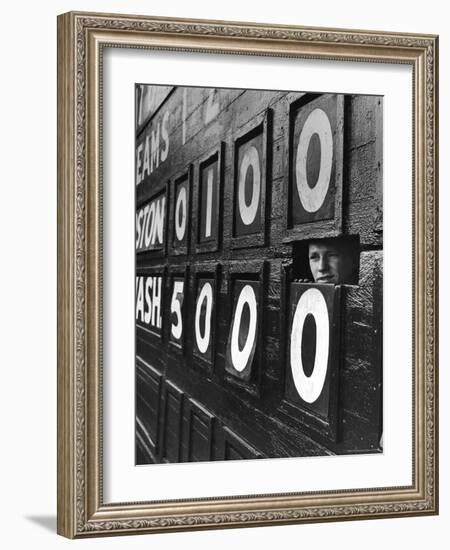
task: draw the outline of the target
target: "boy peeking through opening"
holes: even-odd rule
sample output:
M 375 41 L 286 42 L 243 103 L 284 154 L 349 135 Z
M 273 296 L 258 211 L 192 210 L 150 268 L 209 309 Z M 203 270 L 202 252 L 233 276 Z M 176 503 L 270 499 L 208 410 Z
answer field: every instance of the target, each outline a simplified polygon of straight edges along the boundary
M 335 239 L 319 239 L 309 241 L 307 248 L 307 256 L 308 264 L 312 279 L 312 282 L 318 283 L 339 284 L 354 284 L 355 280 L 356 255 L 353 243 L 345 240 Z M 294 279 L 299 282 L 311 282 L 310 278 Z

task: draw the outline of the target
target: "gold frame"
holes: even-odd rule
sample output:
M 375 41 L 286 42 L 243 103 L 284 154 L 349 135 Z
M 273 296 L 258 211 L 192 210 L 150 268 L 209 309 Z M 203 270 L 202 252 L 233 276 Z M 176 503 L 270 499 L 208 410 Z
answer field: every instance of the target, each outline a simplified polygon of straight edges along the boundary
M 235 527 L 434 514 L 438 513 L 437 374 L 437 338 L 438 294 L 437 261 L 438 245 L 437 190 L 438 36 L 243 23 L 71 12 L 58 17 L 58 533 L 71 538 L 98 535 Z M 104 504 L 102 500 L 101 444 L 102 290 L 101 143 L 99 88 L 101 84 L 102 48 L 106 46 L 281 56 L 410 64 L 413 69 L 413 270 L 413 395 L 414 399 L 413 436 L 413 482 L 411 486 L 295 494 L 269 495 L 146 503 Z

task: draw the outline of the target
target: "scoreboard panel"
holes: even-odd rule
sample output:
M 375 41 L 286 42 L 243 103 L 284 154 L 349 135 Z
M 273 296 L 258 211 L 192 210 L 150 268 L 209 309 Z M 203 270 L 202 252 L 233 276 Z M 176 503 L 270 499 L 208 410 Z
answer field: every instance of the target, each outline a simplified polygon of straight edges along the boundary
M 196 212 L 197 215 L 192 218 L 196 220 L 195 228 L 196 230 L 196 236 L 195 240 L 197 253 L 218 251 L 221 241 L 221 224 L 222 214 L 221 210 L 223 193 L 223 162 L 225 153 L 224 144 L 220 144 L 217 148 L 210 152 L 202 159 L 198 163 L 198 180 L 197 189 Z
M 191 193 L 192 167 L 190 166 L 181 174 L 174 177 L 171 192 L 172 200 L 170 220 L 170 249 L 169 253 L 172 255 L 187 255 L 190 241 L 191 221 Z
M 382 98 L 374 96 L 138 85 L 136 99 L 136 463 L 264 458 L 381 452 L 382 422 Z M 320 261 L 328 268 L 343 272 L 343 262 L 351 262 L 353 276 L 347 280 L 316 282 L 309 268 L 310 243 L 319 244 L 326 252 Z
M 289 203 L 288 212 L 288 229 L 297 229 L 304 232 L 308 224 L 322 232 L 326 231 L 328 236 L 333 232 L 337 233 L 341 230 L 342 186 L 343 158 L 344 100 L 343 96 L 325 94 L 306 103 L 304 96 L 301 103 L 295 101 L 291 108 L 291 131 Z

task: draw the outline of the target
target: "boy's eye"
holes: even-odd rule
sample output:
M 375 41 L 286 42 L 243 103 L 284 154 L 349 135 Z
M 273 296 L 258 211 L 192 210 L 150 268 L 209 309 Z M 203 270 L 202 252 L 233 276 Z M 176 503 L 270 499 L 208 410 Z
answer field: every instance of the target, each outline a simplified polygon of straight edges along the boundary
M 316 260 L 318 259 L 318 255 L 317 254 L 314 254 L 310 255 L 309 259 L 312 260 Z

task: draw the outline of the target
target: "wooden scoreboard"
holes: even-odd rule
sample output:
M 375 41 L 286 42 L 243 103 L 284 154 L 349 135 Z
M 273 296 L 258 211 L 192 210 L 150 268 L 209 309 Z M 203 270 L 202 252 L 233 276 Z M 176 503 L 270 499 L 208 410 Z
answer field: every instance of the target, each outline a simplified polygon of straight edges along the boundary
M 136 463 L 199 461 L 380 452 L 382 432 L 382 227 L 382 98 L 371 96 L 138 85 L 136 95 Z M 350 246 L 355 261 L 352 278 L 337 285 L 314 283 L 308 270 L 308 243 L 332 240 Z

